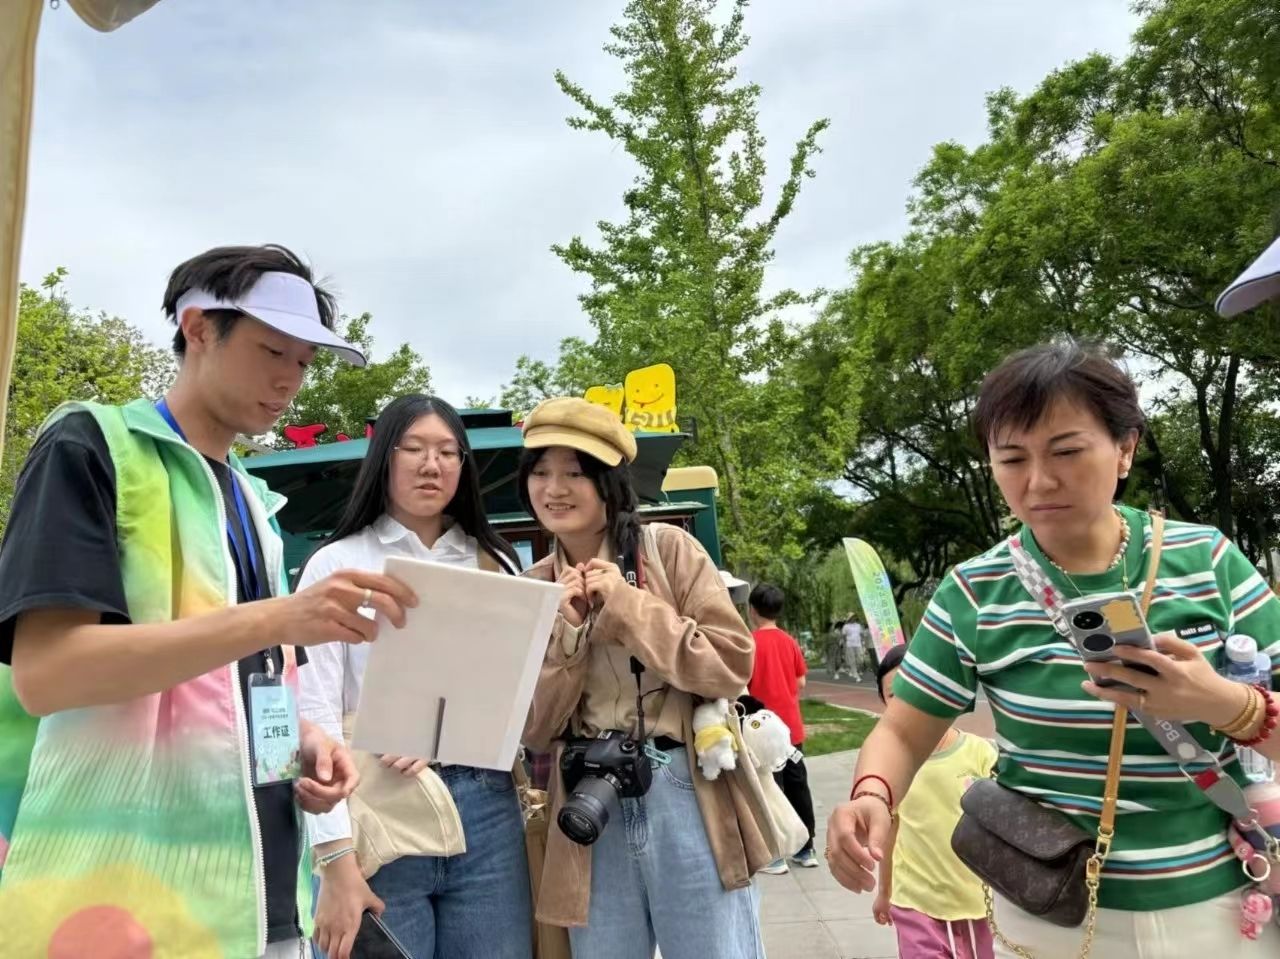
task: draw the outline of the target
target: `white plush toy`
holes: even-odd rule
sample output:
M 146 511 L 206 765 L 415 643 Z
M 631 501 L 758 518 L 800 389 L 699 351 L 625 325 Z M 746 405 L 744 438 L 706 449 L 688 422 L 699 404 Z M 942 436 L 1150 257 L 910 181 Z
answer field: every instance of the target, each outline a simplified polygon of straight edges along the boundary
M 705 778 L 710 781 L 716 780 L 722 771 L 736 769 L 736 745 L 730 729 L 726 724 L 729 714 L 729 705 L 725 698 L 698 705 L 693 713 L 693 727 L 695 734 L 695 749 L 699 765 Z
M 794 751 L 789 728 L 777 714 L 766 709 L 748 715 L 744 718 L 742 732 L 744 742 L 757 770 L 771 773 L 782 769 Z

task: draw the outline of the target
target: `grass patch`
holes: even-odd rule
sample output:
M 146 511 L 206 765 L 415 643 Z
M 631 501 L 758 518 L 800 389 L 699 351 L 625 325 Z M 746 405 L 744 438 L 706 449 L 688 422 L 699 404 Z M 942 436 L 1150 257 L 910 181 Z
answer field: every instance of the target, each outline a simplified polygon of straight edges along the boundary
M 860 748 L 876 722 L 875 718 L 864 713 L 834 706 L 815 699 L 802 699 L 801 711 L 806 730 L 806 737 L 803 749 L 806 756 L 814 756 Z

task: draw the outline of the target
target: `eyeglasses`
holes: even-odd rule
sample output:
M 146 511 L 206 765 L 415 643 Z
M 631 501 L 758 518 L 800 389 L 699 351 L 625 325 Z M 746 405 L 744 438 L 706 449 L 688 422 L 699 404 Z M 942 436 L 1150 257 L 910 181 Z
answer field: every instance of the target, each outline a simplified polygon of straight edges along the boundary
M 434 456 L 440 469 L 446 471 L 459 469 L 466 457 L 465 451 L 455 446 L 434 447 L 414 445 L 392 447 L 394 451 L 416 466 L 424 465 Z

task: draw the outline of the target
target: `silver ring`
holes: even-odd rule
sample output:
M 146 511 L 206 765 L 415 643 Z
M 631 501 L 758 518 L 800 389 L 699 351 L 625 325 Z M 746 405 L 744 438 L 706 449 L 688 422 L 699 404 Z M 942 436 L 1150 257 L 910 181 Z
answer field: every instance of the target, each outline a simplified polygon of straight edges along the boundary
M 366 609 L 371 608 L 372 602 L 371 604 L 373 592 L 371 588 L 365 588 L 363 598 L 359 608 L 362 609 Z

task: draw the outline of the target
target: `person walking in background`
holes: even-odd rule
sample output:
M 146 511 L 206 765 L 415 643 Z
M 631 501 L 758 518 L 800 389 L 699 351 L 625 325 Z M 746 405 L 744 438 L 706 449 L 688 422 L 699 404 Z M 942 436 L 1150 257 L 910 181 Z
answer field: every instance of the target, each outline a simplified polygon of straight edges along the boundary
M 911 790 L 902 801 L 880 868 L 880 882 L 871 911 L 878 924 L 895 926 L 900 955 L 914 959 L 992 959 L 994 951 L 981 882 L 956 856 L 949 841 L 961 814 L 960 797 L 974 780 L 988 777 L 999 755 L 989 741 L 949 728 L 917 774 Z M 893 681 L 907 649 L 904 644 L 891 647 L 877 668 L 876 679 L 880 700 L 886 704 L 894 698 Z
M 837 620 L 832 622 L 831 627 L 825 639 L 824 653 L 828 674 L 832 680 L 838 680 L 841 672 L 845 665 L 845 657 L 843 629 L 845 622 Z
M 861 682 L 861 676 L 865 661 L 864 632 L 863 626 L 851 613 L 842 628 L 843 643 L 845 660 L 848 669 L 854 677 L 855 682 Z
M 791 859 L 796 865 L 814 869 L 818 864 L 813 847 L 815 820 L 812 800 L 801 750 L 805 739 L 805 730 L 799 704 L 799 693 L 805 686 L 807 668 L 803 654 L 796 640 L 776 625 L 784 607 L 784 594 L 778 586 L 762 583 L 754 587 L 749 598 L 750 615 L 756 647 L 754 669 L 748 688 L 749 694 L 781 718 L 791 731 L 791 741 L 796 750 L 783 769 L 775 773 L 775 779 L 808 830 L 808 843 Z M 761 871 L 773 874 L 785 874 L 788 870 L 787 863 L 779 858 Z

